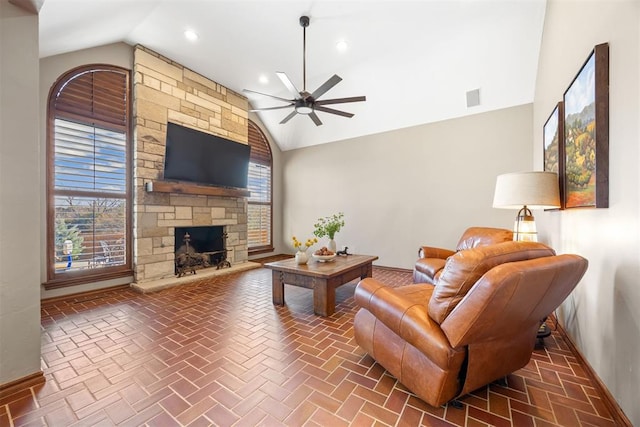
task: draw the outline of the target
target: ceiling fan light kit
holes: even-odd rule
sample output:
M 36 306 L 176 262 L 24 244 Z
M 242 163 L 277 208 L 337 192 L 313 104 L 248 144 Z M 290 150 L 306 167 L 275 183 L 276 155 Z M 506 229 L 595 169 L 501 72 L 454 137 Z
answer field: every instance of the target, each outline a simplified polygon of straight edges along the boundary
M 284 72 L 277 72 L 276 74 L 293 97 L 293 99 L 288 99 L 246 89 L 242 91 L 264 96 L 287 103 L 286 105 L 272 107 L 258 108 L 250 110 L 254 112 L 289 108 L 293 107 L 293 111 L 282 120 L 280 124 L 286 123 L 297 114 L 306 115 L 318 126 L 323 125 L 316 113 L 318 111 L 338 115 L 345 117 L 351 118 L 354 114 L 326 107 L 325 105 L 366 101 L 366 96 L 361 96 L 320 100 L 318 99 L 343 79 L 337 75 L 334 75 L 314 91 L 310 94 L 306 89 L 306 28 L 309 26 L 310 20 L 308 16 L 301 16 L 298 21 L 303 28 L 303 90 L 299 91 Z
M 301 104 L 295 106 L 295 111 L 299 114 L 308 115 L 312 113 L 314 111 L 312 106 L 304 104 L 305 103 L 299 103 Z

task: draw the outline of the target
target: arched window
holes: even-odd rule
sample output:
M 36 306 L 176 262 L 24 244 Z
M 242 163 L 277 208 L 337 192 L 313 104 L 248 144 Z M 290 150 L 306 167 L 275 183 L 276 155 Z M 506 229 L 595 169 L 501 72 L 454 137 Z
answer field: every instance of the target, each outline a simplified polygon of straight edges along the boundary
M 130 96 L 129 71 L 119 67 L 104 65 L 92 65 L 77 68 L 60 77 L 49 93 L 47 141 L 47 282 L 44 286 L 48 289 L 131 275 L 131 225 Z
M 252 192 L 248 201 L 248 254 L 254 254 L 273 251 L 272 234 L 272 156 L 269 144 L 264 134 L 256 124 L 249 120 L 248 133 L 248 140 L 251 147 L 251 155 L 248 176 L 248 189 Z

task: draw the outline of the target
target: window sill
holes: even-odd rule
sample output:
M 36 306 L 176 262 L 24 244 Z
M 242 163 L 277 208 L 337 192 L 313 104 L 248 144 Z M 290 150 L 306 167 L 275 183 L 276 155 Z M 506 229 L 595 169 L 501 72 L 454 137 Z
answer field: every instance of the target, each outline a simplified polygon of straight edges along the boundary
M 49 290 L 80 285 L 104 281 L 130 276 L 133 276 L 133 269 L 120 269 L 116 271 L 97 273 L 99 274 L 79 274 L 71 276 L 55 278 L 56 279 L 49 280 L 43 283 L 45 290 Z
M 262 246 L 248 249 L 248 254 L 249 256 L 262 254 L 272 252 L 274 251 L 274 247 L 270 245 L 271 246 Z

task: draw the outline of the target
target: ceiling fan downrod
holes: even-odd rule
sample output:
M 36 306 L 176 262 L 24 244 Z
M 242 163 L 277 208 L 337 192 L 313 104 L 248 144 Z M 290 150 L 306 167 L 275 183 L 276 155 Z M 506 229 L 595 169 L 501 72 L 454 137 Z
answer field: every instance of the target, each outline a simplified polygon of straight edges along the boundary
M 306 92 L 306 29 L 309 25 L 311 19 L 307 16 L 302 16 L 298 19 L 300 24 L 303 28 L 303 92 L 307 93 Z

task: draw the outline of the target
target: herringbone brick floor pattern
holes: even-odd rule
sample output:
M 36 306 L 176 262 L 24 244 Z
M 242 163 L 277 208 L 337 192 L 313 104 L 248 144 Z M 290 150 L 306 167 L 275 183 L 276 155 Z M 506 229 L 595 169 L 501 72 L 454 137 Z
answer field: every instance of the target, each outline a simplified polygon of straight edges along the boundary
M 262 268 L 203 280 L 146 295 L 123 289 L 42 304 L 42 367 L 47 383 L 24 389 L 0 399 L 0 426 L 255 426 L 413 426 L 609 426 L 614 424 L 596 389 L 557 332 L 545 340 L 545 347 L 536 350 L 530 364 L 508 377 L 504 385 L 493 384 L 463 398 L 463 408 L 429 407 L 400 384 L 354 343 L 352 322 L 356 309 L 353 299 L 355 281 L 338 289 L 336 314 L 324 319 L 313 314 L 311 290 L 286 285 L 284 308 L 271 303 L 271 271 Z M 374 267 L 374 277 L 392 286 L 411 283 L 411 273 Z

